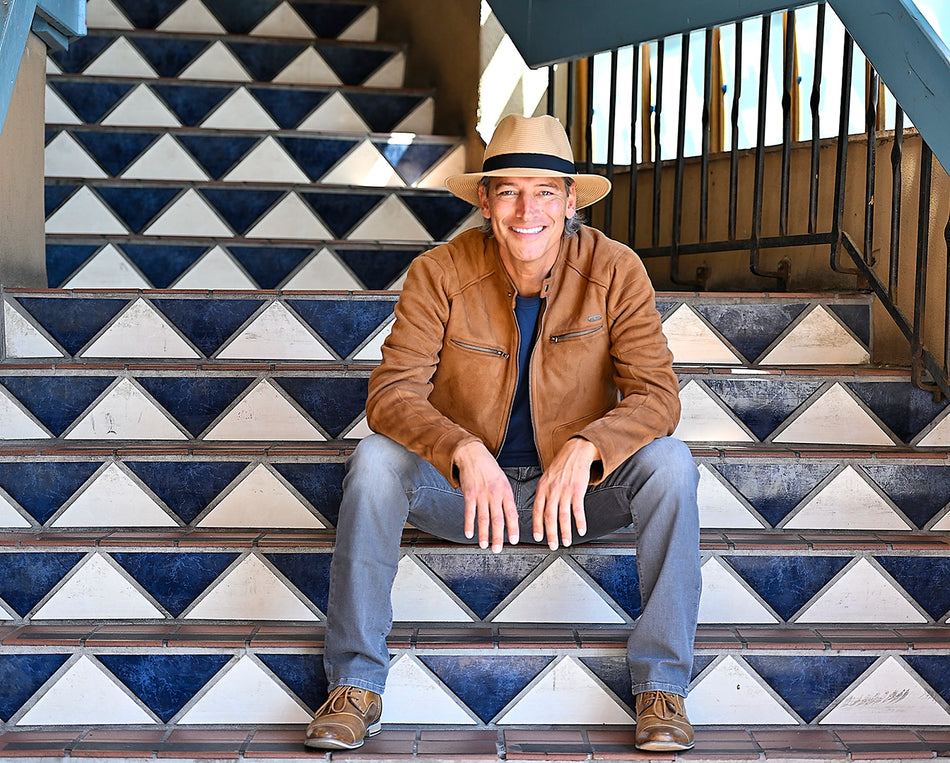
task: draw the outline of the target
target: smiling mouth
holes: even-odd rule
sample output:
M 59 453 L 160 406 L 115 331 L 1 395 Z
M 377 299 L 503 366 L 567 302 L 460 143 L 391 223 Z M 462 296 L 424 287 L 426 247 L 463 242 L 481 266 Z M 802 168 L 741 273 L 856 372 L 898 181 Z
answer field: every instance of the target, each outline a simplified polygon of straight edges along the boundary
M 515 233 L 522 234 L 534 234 L 539 233 L 543 230 L 543 226 L 538 226 L 530 228 L 521 228 L 513 227 L 512 229 Z

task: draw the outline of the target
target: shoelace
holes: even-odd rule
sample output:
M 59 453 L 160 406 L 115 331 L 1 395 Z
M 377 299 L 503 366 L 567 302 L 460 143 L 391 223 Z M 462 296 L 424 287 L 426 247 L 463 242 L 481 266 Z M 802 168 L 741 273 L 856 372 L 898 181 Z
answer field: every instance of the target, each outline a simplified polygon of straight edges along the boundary
M 665 720 L 671 720 L 680 714 L 678 709 L 673 701 L 669 699 L 666 693 L 658 691 L 646 692 L 646 696 L 641 701 L 644 710 L 652 706 L 654 707 L 659 703 L 661 707 L 654 710 L 655 714 L 659 717 Z

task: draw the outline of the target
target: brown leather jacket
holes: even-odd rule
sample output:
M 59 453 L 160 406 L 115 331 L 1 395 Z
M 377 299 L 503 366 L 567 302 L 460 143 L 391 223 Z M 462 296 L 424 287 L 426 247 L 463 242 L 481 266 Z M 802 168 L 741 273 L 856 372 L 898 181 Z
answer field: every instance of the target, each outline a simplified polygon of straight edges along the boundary
M 530 396 L 536 444 L 543 467 L 549 465 L 562 445 L 574 435 L 596 444 L 603 462 L 591 477 L 596 483 L 652 439 L 672 433 L 680 417 L 678 382 L 672 370 L 672 356 L 662 331 L 653 288 L 641 260 L 627 247 L 586 226 L 576 236 L 564 239 L 556 263 L 541 290 L 543 301 L 537 342 L 531 359 Z M 383 348 L 383 360 L 370 377 L 367 410 L 369 428 L 398 442 L 433 464 L 454 486 L 458 484 L 451 462 L 458 447 L 479 439 L 497 456 L 504 441 L 516 384 L 519 331 L 514 313 L 515 289 L 501 261 L 496 241 L 477 230 L 470 230 L 414 259 L 395 309 L 396 320 Z

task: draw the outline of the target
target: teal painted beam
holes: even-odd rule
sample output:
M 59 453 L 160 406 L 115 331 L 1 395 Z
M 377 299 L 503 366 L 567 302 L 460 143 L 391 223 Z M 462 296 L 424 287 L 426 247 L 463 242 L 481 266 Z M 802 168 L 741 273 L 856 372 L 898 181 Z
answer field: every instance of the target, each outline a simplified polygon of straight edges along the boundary
M 830 0 L 830 5 L 848 29 L 856 43 L 875 68 L 897 101 L 930 146 L 944 168 L 950 170 L 950 51 L 911 0 Z
M 33 19 L 37 0 L 0 0 L 0 132 L 2 130 Z
M 37 0 L 36 7 L 36 14 L 33 25 L 33 31 L 44 40 L 51 49 L 67 49 L 70 41 L 86 34 L 86 0 Z

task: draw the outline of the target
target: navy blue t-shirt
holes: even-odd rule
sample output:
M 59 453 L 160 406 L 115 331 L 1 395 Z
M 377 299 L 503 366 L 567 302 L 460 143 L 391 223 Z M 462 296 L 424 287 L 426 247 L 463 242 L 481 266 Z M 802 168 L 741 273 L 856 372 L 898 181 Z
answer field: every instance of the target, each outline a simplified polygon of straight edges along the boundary
M 540 464 L 535 444 L 529 397 L 529 372 L 530 356 L 536 341 L 536 328 L 541 307 L 541 297 L 524 297 L 517 295 L 515 313 L 521 338 L 518 355 L 518 379 L 506 438 L 497 460 L 502 467 L 536 466 Z

